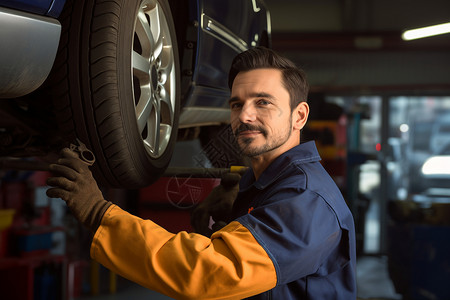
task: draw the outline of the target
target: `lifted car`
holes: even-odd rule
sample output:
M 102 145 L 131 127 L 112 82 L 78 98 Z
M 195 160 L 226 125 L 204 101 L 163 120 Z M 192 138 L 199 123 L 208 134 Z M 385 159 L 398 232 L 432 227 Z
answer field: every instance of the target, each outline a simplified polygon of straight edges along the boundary
M 225 124 L 229 119 L 227 75 L 233 56 L 249 48 L 260 45 L 270 47 L 270 17 L 263 0 L 229 0 L 225 1 L 201 0 L 172 1 L 164 0 L 50 0 L 37 2 L 30 0 L 0 0 L 0 66 L 0 120 L 0 156 L 44 156 L 79 138 L 95 153 L 94 175 L 101 185 L 124 188 L 137 188 L 149 185 L 163 173 L 170 161 L 179 128 Z

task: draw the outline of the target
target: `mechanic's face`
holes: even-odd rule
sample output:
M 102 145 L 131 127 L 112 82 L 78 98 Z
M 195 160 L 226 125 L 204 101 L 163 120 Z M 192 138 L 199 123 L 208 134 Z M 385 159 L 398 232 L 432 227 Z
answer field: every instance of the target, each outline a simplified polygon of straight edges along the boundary
M 233 83 L 231 97 L 229 101 L 231 110 L 231 126 L 243 154 L 252 157 L 268 154 L 276 156 L 286 151 L 299 143 L 300 136 L 298 126 L 298 114 L 297 110 L 291 111 L 290 104 L 290 97 L 288 92 L 284 87 L 282 83 L 281 71 L 276 69 L 257 69 L 240 73 L 236 77 Z M 301 125 L 301 128 L 306 121 L 307 113 Z M 296 124 L 293 125 L 293 116 Z M 293 134 L 293 129 L 297 131 Z

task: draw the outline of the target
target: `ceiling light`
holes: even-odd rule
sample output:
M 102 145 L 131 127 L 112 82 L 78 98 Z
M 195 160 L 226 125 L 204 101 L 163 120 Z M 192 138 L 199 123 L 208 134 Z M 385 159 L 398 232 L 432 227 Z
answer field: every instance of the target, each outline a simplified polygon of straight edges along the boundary
M 435 25 L 431 26 L 414 29 L 405 31 L 402 35 L 402 39 L 407 41 L 422 38 L 438 35 L 448 33 L 450 33 L 450 23 L 445 23 L 443 24 Z

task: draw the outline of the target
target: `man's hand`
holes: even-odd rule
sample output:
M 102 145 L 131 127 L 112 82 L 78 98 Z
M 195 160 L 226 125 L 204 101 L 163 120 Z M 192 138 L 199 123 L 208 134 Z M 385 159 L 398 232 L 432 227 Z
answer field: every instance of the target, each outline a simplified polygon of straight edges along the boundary
M 195 232 L 199 233 L 208 237 L 210 237 L 213 232 L 218 230 L 226 225 L 229 221 L 230 214 L 239 189 L 239 183 L 241 176 L 237 173 L 226 173 L 221 180 L 221 184 L 213 189 L 206 199 L 196 206 L 196 207 L 191 214 L 191 223 L 194 228 Z M 211 216 L 215 223 L 214 223 L 211 230 L 210 226 L 210 220 Z
M 93 232 L 95 232 L 99 226 L 103 215 L 111 203 L 105 200 L 91 172 L 87 163 L 80 159 L 77 153 L 65 147 L 61 152 L 61 156 L 56 163 L 49 166 L 50 170 L 54 176 L 47 179 L 47 185 L 54 187 L 47 190 L 47 195 L 52 198 L 60 198 L 64 200 L 76 218 Z

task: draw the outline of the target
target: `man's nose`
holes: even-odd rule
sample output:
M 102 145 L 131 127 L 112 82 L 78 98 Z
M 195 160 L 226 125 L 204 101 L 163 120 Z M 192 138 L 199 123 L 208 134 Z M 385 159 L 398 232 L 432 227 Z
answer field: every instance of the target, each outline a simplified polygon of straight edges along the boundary
M 251 105 L 245 104 L 242 108 L 239 115 L 239 119 L 241 123 L 250 123 L 255 121 L 256 119 L 256 112 L 255 108 Z

